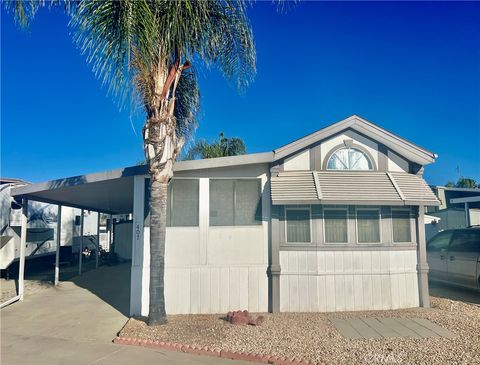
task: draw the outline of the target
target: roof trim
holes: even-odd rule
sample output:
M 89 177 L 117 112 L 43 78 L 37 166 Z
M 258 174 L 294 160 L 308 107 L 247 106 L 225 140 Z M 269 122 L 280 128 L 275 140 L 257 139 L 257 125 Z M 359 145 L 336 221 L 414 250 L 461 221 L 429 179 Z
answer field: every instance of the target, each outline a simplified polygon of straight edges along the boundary
M 480 202 L 480 196 L 472 196 L 468 197 L 456 198 L 450 199 L 450 203 L 453 204 L 461 203 Z
M 434 188 L 438 190 L 452 191 L 465 192 L 471 192 L 480 194 L 480 188 L 458 188 L 454 187 L 438 186 L 431 186 Z
M 402 156 L 407 158 L 413 162 L 423 165 L 434 162 L 437 155 L 427 150 L 404 139 L 393 133 L 386 130 L 367 120 L 356 115 L 352 116 L 319 130 L 306 136 L 274 150 L 274 162 L 294 153 L 312 144 L 329 137 L 346 129 L 350 128 L 386 145 L 388 147 Z
M 144 165 L 135 166 L 89 174 L 42 182 L 24 186 L 13 188 L 11 194 L 13 196 L 29 195 L 36 192 L 56 189 L 70 187 L 87 183 L 92 183 L 138 175 L 145 175 L 147 172 L 147 167 Z
M 269 163 L 273 162 L 274 152 L 264 152 L 262 153 L 258 153 L 224 157 L 204 159 L 194 160 L 189 160 L 177 161 L 174 166 L 174 171 L 183 171 L 190 170 L 209 169 L 233 166 L 238 166 L 254 164 Z
M 61 188 L 69 187 L 86 183 L 91 183 L 120 178 L 138 175 L 148 175 L 148 167 L 144 164 L 107 171 L 59 179 L 12 188 L 11 196 L 20 196 L 32 194 L 36 192 Z M 217 168 L 232 166 L 241 166 L 246 165 L 272 162 L 273 158 L 273 152 L 260 153 L 216 158 L 197 160 L 179 161 L 174 164 L 174 171 L 182 171 Z

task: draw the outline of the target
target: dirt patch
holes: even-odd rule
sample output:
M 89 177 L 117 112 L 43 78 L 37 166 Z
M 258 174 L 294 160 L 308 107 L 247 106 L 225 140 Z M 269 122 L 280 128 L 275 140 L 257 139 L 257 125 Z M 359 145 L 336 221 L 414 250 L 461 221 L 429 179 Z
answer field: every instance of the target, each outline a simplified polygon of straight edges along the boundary
M 281 356 L 331 364 L 346 365 L 399 364 L 403 365 L 418 364 L 480 364 L 480 307 L 446 299 L 431 297 L 432 309 L 417 308 L 389 311 L 341 312 L 335 313 L 294 313 L 264 314 L 265 320 L 261 326 L 235 326 L 227 322 L 224 315 L 173 315 L 168 317 L 168 324 L 149 328 L 142 319 L 130 319 L 119 336 L 147 339 L 209 347 L 217 349 Z M 333 318 L 351 318 L 354 317 L 407 317 L 426 318 L 456 334 L 456 338 L 424 338 L 420 339 L 406 338 L 350 340 L 341 336 L 329 321 Z
M 0 296 L 0 302 L 4 302 L 16 296 L 18 292 L 17 291 L 17 280 L 12 279 L 8 280 L 4 279 L 0 279 L 0 289 L 1 287 Z M 49 288 L 53 286 L 52 282 L 36 280 L 24 280 L 24 295 L 30 295 L 36 292 Z

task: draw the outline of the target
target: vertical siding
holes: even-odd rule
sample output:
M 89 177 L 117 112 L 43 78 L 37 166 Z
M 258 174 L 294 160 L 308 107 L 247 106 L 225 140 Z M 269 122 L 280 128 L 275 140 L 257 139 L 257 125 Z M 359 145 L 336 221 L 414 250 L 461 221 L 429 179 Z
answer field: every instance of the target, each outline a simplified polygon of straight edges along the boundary
M 280 280 L 280 310 L 287 312 L 374 310 L 415 307 L 418 306 L 418 290 L 416 266 L 416 250 L 405 250 L 403 251 L 280 251 L 280 262 L 282 269 Z
M 252 312 L 268 312 L 268 284 L 264 266 L 246 266 L 244 267 L 202 267 L 180 268 L 166 268 L 165 292 L 167 297 L 166 306 L 167 313 L 172 314 L 224 313 L 229 311 L 246 309 Z

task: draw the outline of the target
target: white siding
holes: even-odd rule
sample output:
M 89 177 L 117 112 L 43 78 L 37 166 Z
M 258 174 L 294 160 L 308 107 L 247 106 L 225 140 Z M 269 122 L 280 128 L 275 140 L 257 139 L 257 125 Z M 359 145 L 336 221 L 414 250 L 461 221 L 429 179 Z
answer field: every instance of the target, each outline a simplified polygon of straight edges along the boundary
M 265 265 L 231 266 L 196 266 L 179 268 L 167 267 L 165 277 L 166 310 L 168 314 L 190 314 L 225 313 L 229 311 L 246 309 L 252 312 L 268 312 L 268 286 Z
M 409 172 L 409 162 L 390 150 L 388 152 L 388 171 L 395 172 Z
M 374 310 L 416 307 L 419 305 L 416 265 L 416 250 L 407 250 L 403 251 L 280 251 L 281 274 L 280 279 L 280 311 L 285 312 L 296 312 Z M 317 262 L 316 267 L 305 263 L 310 263 Z
M 304 151 L 293 156 L 284 160 L 284 170 L 287 171 L 310 170 L 310 152 L 308 149 Z
M 167 227 L 165 290 L 166 300 L 166 312 L 170 314 L 223 313 L 230 311 L 247 309 L 252 312 L 268 312 L 268 283 L 266 273 L 267 267 L 264 246 L 264 231 L 263 226 L 242 227 L 206 227 L 207 238 L 203 247 L 201 236 L 205 232 L 197 227 Z
M 268 256 L 268 221 L 270 214 L 270 192 L 267 184 L 266 168 L 253 167 L 246 171 L 231 169 L 204 171 L 197 171 L 195 176 L 200 176 L 199 227 L 168 227 L 166 239 L 165 302 L 167 314 L 213 314 L 246 309 L 252 312 L 268 312 L 268 280 L 267 276 Z M 264 219 L 262 224 L 249 226 L 209 226 L 209 179 L 212 175 L 217 178 L 244 177 L 260 178 L 262 182 L 262 214 Z M 143 278 L 142 287 L 142 314 L 148 313 L 148 278 Z M 145 248 L 149 245 L 149 228 L 145 227 Z M 184 176 L 195 177 L 192 173 Z

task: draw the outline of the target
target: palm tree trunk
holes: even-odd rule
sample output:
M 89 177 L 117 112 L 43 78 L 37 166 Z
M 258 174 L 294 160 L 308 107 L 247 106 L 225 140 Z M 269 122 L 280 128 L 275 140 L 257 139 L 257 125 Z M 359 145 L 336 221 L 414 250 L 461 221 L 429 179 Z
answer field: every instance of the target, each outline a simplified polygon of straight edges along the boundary
M 150 289 L 149 312 L 148 325 L 157 325 L 166 323 L 165 299 L 164 292 L 165 253 L 166 231 L 167 195 L 168 182 L 156 181 L 152 174 L 150 186 L 150 217 L 151 221 L 150 228 Z
M 167 194 L 168 184 L 173 175 L 173 166 L 177 156 L 183 145 L 185 139 L 177 137 L 176 126 L 177 121 L 174 115 L 175 91 L 184 65 L 180 66 L 179 58 L 169 69 L 159 66 L 158 70 L 155 94 L 158 96 L 147 110 L 148 118 L 143 130 L 144 150 L 149 166 L 150 182 L 150 265 L 149 310 L 148 325 L 157 325 L 167 323 L 164 291 L 166 230 L 167 214 Z M 167 99 L 171 87 L 170 99 Z

